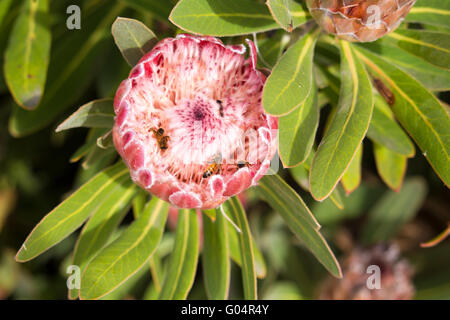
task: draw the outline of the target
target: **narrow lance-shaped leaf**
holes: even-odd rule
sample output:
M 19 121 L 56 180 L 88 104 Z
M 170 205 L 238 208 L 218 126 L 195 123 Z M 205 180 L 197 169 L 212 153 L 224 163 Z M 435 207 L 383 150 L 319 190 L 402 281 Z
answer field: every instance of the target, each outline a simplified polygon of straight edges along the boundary
M 280 118 L 279 121 L 279 149 L 280 157 L 284 167 L 293 167 L 305 161 L 312 149 L 319 122 L 319 109 L 317 101 L 317 89 L 314 83 L 313 85 L 310 94 L 300 107 L 289 114 Z
M 85 184 L 48 214 L 39 222 L 24 242 L 16 257 L 16 261 L 23 262 L 32 259 L 50 248 L 61 241 L 73 232 L 93 213 L 98 210 L 104 199 L 128 173 L 127 169 L 121 161 L 115 165 L 99 173 Z
M 275 20 L 281 27 L 287 31 L 292 32 L 294 29 L 308 21 L 311 17 L 309 14 L 308 10 L 305 6 L 298 3 L 293 0 L 267 0 L 266 4 L 267 4 L 272 15 Z
M 416 22 L 441 26 L 450 27 L 450 2 L 441 0 L 418 0 L 415 4 L 411 9 L 409 13 L 405 19 L 408 22 Z
M 244 291 L 244 299 L 249 300 L 257 300 L 257 282 L 256 277 L 253 246 L 252 243 L 252 238 L 245 212 L 240 202 L 237 197 L 233 197 L 224 204 L 224 208 L 225 212 L 230 214 L 241 232 L 238 235 L 242 266 L 241 264 L 243 285 Z
M 180 0 L 171 13 L 169 20 L 180 28 L 187 31 L 198 34 L 205 34 L 215 36 L 233 36 L 267 31 L 279 28 L 278 24 L 274 21 L 268 9 L 264 4 L 249 0 L 230 1 L 216 0 Z
M 361 170 L 363 150 L 363 144 L 361 144 L 357 151 L 355 156 L 348 167 L 341 180 L 342 185 L 347 194 L 352 193 L 356 189 L 357 189 L 361 181 Z
M 367 73 L 363 65 L 356 56 L 350 44 L 345 41 L 340 41 L 341 53 L 341 92 L 337 111 L 325 135 L 320 144 L 312 164 L 310 175 L 310 179 L 311 193 L 316 200 L 322 200 L 328 197 L 333 190 L 351 162 L 357 151 L 368 129 L 373 109 L 373 100 L 372 87 Z
M 172 252 L 169 264 L 159 298 L 163 300 L 185 300 L 193 284 L 198 262 L 199 246 L 199 229 L 196 211 L 192 210 L 183 209 L 179 211 L 176 231 L 175 246 Z
M 118 17 L 112 26 L 112 33 L 116 44 L 125 59 L 130 66 L 134 66 L 146 53 L 150 51 L 157 41 L 156 35 L 141 22 L 133 19 Z
M 117 239 L 105 248 L 89 262 L 82 277 L 81 282 L 80 299 L 99 299 L 117 288 L 145 265 L 153 253 L 161 239 L 164 229 L 167 217 L 168 207 L 167 203 L 155 197 L 149 202 L 139 218 L 132 223 Z
M 260 180 L 258 190 L 263 196 L 266 201 L 280 214 L 285 221 L 287 225 L 294 233 L 324 266 L 334 277 L 342 277 L 341 270 L 339 264 L 324 238 L 319 232 L 320 226 L 306 205 L 297 193 L 277 175 L 266 176 Z
M 430 63 L 439 67 L 449 70 L 450 68 L 450 38 L 448 33 L 422 30 L 400 29 L 395 32 L 388 34 L 388 39 L 393 41 L 398 47 L 425 60 Z
M 286 115 L 302 105 L 309 95 L 312 89 L 313 77 L 313 54 L 318 32 L 314 31 L 306 35 L 289 48 L 274 67 L 271 74 L 268 78 L 263 91 L 263 103 L 265 111 L 270 114 L 276 116 L 281 116 Z
M 402 225 L 412 219 L 420 208 L 426 196 L 427 190 L 425 182 L 420 178 L 411 178 L 405 182 L 402 188 L 399 192 L 389 191 L 381 198 L 371 210 L 368 215 L 368 220 L 362 232 L 361 238 L 364 243 L 369 244 L 380 242 L 388 241 Z
M 101 99 L 92 101 L 82 106 L 74 113 L 56 128 L 56 133 L 61 131 L 79 127 L 102 128 L 112 128 L 114 121 L 115 116 L 112 99 L 106 98 L 108 99 Z
M 99 208 L 91 217 L 85 225 L 78 239 L 75 247 L 72 261 L 72 265 L 77 265 L 83 274 L 86 264 L 101 250 L 108 241 L 129 208 L 131 200 L 136 193 L 137 189 L 136 185 L 126 176 L 117 184 L 115 188 L 107 197 L 105 196 L 102 204 Z M 69 298 L 74 299 L 80 294 L 78 289 L 69 290 Z
M 17 19 L 15 23 L 9 39 L 9 43 L 5 53 L 5 80 L 16 102 L 21 106 L 27 109 L 33 109 L 37 107 L 43 95 L 50 55 L 51 37 L 47 16 L 49 7 L 49 0 L 25 0 L 23 6 L 22 11 Z
M 230 264 L 228 250 L 228 234 L 226 229 L 227 227 L 225 217 L 221 214 L 220 210 L 217 210 L 216 219 L 214 222 L 208 215 L 203 215 L 203 224 L 204 246 L 202 256 L 202 262 L 204 277 L 206 291 L 209 298 L 215 300 L 222 300 L 227 299 L 228 295 L 230 278 Z
M 414 156 L 415 152 L 414 146 L 408 136 L 398 124 L 395 120 L 392 111 L 385 101 L 380 95 L 376 94 L 375 99 L 373 115 L 367 135 L 372 140 L 382 145 L 392 151 L 407 157 L 411 157 Z
M 387 186 L 396 191 L 400 190 L 407 167 L 407 158 L 404 156 L 396 153 L 375 142 L 374 143 L 374 153 L 377 170 L 380 176 Z
M 230 258 L 240 267 L 242 267 L 242 261 L 238 233 L 235 226 L 228 222 L 227 226 L 228 238 L 228 242 Z M 265 279 L 267 272 L 267 267 L 265 262 L 264 257 L 253 237 L 252 238 L 252 246 L 254 254 L 255 264 L 255 269 L 256 275 L 258 279 Z
M 310 192 L 309 177 L 310 167 L 316 150 L 311 150 L 311 151 L 305 162 L 300 165 L 290 168 L 290 172 L 297 183 L 306 191 Z M 330 199 L 337 208 L 343 210 L 344 206 L 339 186 L 339 184 L 333 191 L 330 195 Z
M 424 85 L 428 89 L 434 91 L 446 91 L 450 90 L 450 72 L 434 65 L 413 54 L 406 51 L 384 40 L 387 38 L 385 37 L 374 43 L 365 43 L 363 46 L 375 53 L 382 55 L 387 60 L 391 62 Z
M 449 157 L 450 141 L 450 118 L 448 112 L 440 102 L 417 81 L 399 69 L 378 56 L 363 49 L 359 48 L 357 53 L 374 75 L 384 81 L 395 96 L 395 102 L 392 107 L 393 112 L 398 120 L 420 147 L 426 158 L 434 169 L 437 174 L 446 185 L 450 185 L 450 161 Z
M 105 36 L 110 25 L 125 6 L 120 2 L 108 2 L 96 8 L 94 13 L 86 16 L 83 20 L 83 28 L 75 32 L 67 30 L 68 34 L 63 37 L 54 45 L 55 49 L 52 52 L 48 75 L 48 81 L 49 85 L 39 107 L 31 112 L 18 107 L 14 107 L 9 122 L 9 132 L 16 137 L 25 136 L 43 128 L 50 123 L 79 97 L 89 85 L 96 74 L 95 70 L 98 65 L 98 57 L 102 52 L 108 40 Z

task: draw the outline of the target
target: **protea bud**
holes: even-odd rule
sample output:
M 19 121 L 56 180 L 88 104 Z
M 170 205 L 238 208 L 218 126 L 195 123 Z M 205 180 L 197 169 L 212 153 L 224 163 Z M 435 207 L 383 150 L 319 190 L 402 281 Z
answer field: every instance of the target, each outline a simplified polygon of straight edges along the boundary
M 244 59 L 245 49 L 244 45 L 226 46 L 216 38 L 180 35 L 175 38 L 165 39 L 155 46 L 153 50 L 144 56 L 131 72 L 129 78 L 122 82 L 116 94 L 114 105 L 116 118 L 113 135 L 116 148 L 129 168 L 132 179 L 143 188 L 179 208 L 215 208 L 231 196 L 238 194 L 257 182 L 267 171 L 276 150 L 276 138 L 272 131 L 277 128 L 277 121 L 264 113 L 261 102 L 262 91 L 266 77 L 256 67 L 256 49 L 250 41 L 250 59 Z
M 326 281 L 320 293 L 320 299 L 347 300 L 408 300 L 413 298 L 414 294 L 414 289 L 411 278 L 413 273 L 412 268 L 406 260 L 400 258 L 400 253 L 398 249 L 395 245 L 378 245 L 373 247 L 365 249 L 355 249 L 346 257 L 341 265 L 343 268 L 343 278 L 339 279 L 331 278 Z
M 414 4 L 416 0 L 307 0 L 308 6 L 312 15 L 322 28 L 329 33 L 335 34 L 340 38 L 350 41 L 368 42 L 376 40 L 397 28 Z

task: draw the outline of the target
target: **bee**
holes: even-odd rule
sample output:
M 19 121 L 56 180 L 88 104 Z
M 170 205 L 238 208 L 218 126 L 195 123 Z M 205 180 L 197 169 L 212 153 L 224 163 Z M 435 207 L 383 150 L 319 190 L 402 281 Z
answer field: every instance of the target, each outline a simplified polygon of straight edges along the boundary
M 165 132 L 163 128 L 158 128 L 157 130 L 153 128 L 151 130 L 153 133 L 156 139 L 161 150 L 163 151 L 167 149 L 168 149 L 168 142 L 170 138 L 169 136 L 164 135 Z
M 219 112 L 221 117 L 224 117 L 223 109 L 223 105 L 221 100 L 216 100 L 216 101 L 219 105 Z
M 218 174 L 220 172 L 221 164 L 220 166 L 221 158 L 220 154 L 218 154 L 213 161 L 206 169 L 203 174 L 203 178 L 205 179 L 210 177 L 210 176 Z
M 373 78 L 373 82 L 375 87 L 380 94 L 385 100 L 388 104 L 392 106 L 395 102 L 395 97 L 394 95 L 386 86 L 381 80 L 377 78 Z
M 237 168 L 240 169 L 245 167 L 249 167 L 250 165 L 250 163 L 246 161 L 238 161 L 237 164 Z

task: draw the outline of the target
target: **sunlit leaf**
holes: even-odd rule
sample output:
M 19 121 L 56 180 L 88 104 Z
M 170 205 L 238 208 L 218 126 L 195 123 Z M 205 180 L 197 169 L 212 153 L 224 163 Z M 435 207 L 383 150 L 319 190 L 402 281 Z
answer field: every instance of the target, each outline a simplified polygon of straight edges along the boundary
M 418 0 L 415 4 L 411 9 L 405 20 L 409 22 L 417 22 L 421 23 L 428 24 L 438 25 L 446 27 L 450 27 L 450 2 L 441 0 Z
M 155 197 L 148 204 L 140 216 L 113 242 L 101 251 L 89 262 L 81 279 L 80 299 L 99 299 L 114 290 L 146 264 L 160 241 L 163 233 L 168 211 L 168 204 L 165 202 Z
M 49 0 L 26 0 L 10 34 L 9 43 L 5 53 L 5 79 L 12 94 L 16 102 L 21 106 L 27 109 L 35 109 L 38 105 L 43 95 L 50 55 L 51 38 L 51 34 L 48 23 L 48 18 Z
M 375 142 L 374 143 L 374 153 L 377 170 L 380 176 L 385 183 L 393 190 L 398 191 L 401 187 L 406 170 L 407 166 L 407 158 L 404 156 L 394 152 Z
M 133 19 L 118 17 L 112 25 L 112 33 L 116 44 L 123 56 L 130 66 L 134 66 L 146 53 L 150 51 L 157 41 L 156 35 L 141 22 Z
M 254 254 L 251 237 L 252 238 L 245 212 L 240 202 L 237 197 L 233 197 L 224 204 L 225 212 L 229 213 L 232 217 L 240 231 L 238 234 L 238 240 L 240 249 L 242 266 L 241 264 L 243 285 L 244 291 L 244 299 L 249 300 L 257 300 L 257 284 L 254 258 Z
M 294 190 L 277 175 L 266 175 L 260 182 L 258 188 L 264 198 L 282 217 L 285 221 L 287 225 L 304 244 L 326 268 L 330 273 L 336 277 L 341 277 L 342 275 L 339 264 L 324 238 L 319 232 L 320 226 L 304 202 Z
M 274 67 L 271 74 L 268 78 L 263 91 L 263 103 L 265 111 L 271 115 L 280 116 L 286 115 L 302 105 L 311 93 L 313 80 L 313 55 L 318 32 L 314 32 L 306 35 L 289 48 Z
M 425 182 L 420 178 L 411 178 L 406 180 L 399 192 L 389 191 L 380 199 L 370 211 L 368 215 L 368 220 L 362 231 L 361 237 L 364 243 L 368 244 L 388 241 L 402 225 L 411 220 L 420 208 L 426 196 L 427 190 Z
M 275 20 L 281 27 L 287 31 L 291 32 L 300 25 L 311 19 L 308 10 L 305 6 L 298 3 L 293 0 L 267 0 L 266 4 L 267 4 L 272 15 Z
M 72 265 L 78 265 L 83 274 L 86 265 L 106 244 L 129 208 L 132 197 L 136 194 L 137 188 L 135 184 L 130 179 L 126 177 L 123 182 L 119 183 L 113 191 L 109 195 L 105 197 L 100 207 L 91 217 L 85 225 L 81 232 L 75 247 L 72 261 Z M 69 296 L 74 300 L 78 295 L 80 290 L 69 290 Z
M 393 62 L 396 66 L 410 75 L 423 84 L 428 90 L 443 91 L 450 90 L 450 73 L 446 70 L 438 67 L 430 63 L 415 55 L 397 47 L 394 45 L 387 42 L 382 39 L 374 43 L 370 43 L 364 44 L 364 47 L 374 52 L 375 53 L 383 55 L 383 57 L 389 61 Z
M 414 79 L 391 64 L 385 61 L 378 56 L 363 49 L 359 48 L 357 53 L 374 75 L 386 83 L 395 96 L 395 102 L 392 107 L 395 116 L 419 146 L 427 159 L 438 175 L 447 186 L 450 185 L 450 171 L 449 167 L 450 163 L 449 155 L 450 143 L 450 118 L 448 112 L 445 108 L 436 98 Z
M 128 170 L 121 161 L 115 165 L 101 172 L 81 187 L 74 193 L 43 218 L 36 226 L 24 242 L 15 259 L 20 262 L 24 262 L 32 259 L 61 241 L 73 232 L 92 214 L 99 209 L 105 197 L 121 183 L 128 175 Z
M 354 50 L 347 41 L 340 41 L 341 53 L 341 92 L 337 111 L 317 150 L 312 164 L 310 178 L 311 193 L 316 200 L 322 200 L 328 197 L 335 187 L 345 172 L 355 155 L 368 129 L 373 109 L 373 96 L 371 83 L 363 65 L 356 56 Z
M 388 37 L 400 48 L 427 61 L 428 62 L 439 67 L 449 70 L 450 68 L 450 38 L 448 33 L 421 30 L 399 29 L 395 32 L 388 34 Z
M 203 226 L 204 244 L 202 256 L 202 264 L 204 276 L 205 288 L 209 298 L 215 300 L 222 300 L 227 299 L 229 290 L 230 272 L 230 264 L 228 252 L 228 234 L 226 229 L 227 227 L 225 217 L 218 211 L 214 222 L 209 216 L 203 216 Z
M 112 128 L 114 121 L 115 116 L 112 99 L 103 99 L 95 100 L 86 104 L 82 106 L 74 113 L 56 128 L 56 133 L 61 131 L 79 127 L 104 128 Z
M 179 211 L 176 231 L 175 246 L 171 255 L 168 267 L 159 298 L 163 300 L 185 300 L 193 284 L 198 262 L 199 246 L 199 231 L 197 215 L 194 210 L 180 209 Z
M 248 34 L 256 32 L 262 32 L 279 28 L 278 24 L 274 21 L 268 9 L 264 4 L 249 0 L 230 1 L 216 0 L 180 0 L 171 13 L 169 20 L 182 29 L 197 34 L 205 34 L 215 36 L 230 36 Z

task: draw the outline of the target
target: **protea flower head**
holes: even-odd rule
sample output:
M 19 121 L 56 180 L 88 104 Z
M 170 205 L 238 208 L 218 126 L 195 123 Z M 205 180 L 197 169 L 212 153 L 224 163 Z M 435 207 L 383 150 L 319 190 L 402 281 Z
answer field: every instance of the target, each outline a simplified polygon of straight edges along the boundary
M 250 58 L 244 58 L 245 46 L 241 45 L 226 46 L 217 38 L 186 35 L 180 35 L 175 38 L 167 38 L 156 45 L 151 52 L 147 53 L 131 71 L 128 79 L 124 80 L 119 87 L 114 102 L 116 117 L 113 133 L 116 148 L 129 168 L 132 179 L 144 189 L 180 208 L 194 208 L 205 209 L 217 207 L 231 196 L 238 194 L 256 183 L 265 174 L 276 151 L 276 135 L 272 132 L 277 129 L 277 120 L 265 114 L 262 107 L 262 91 L 266 77 L 256 69 L 256 48 L 250 40 Z
M 415 291 L 412 282 L 413 269 L 407 261 L 401 258 L 399 248 L 395 245 L 378 245 L 368 248 L 354 248 L 344 260 L 342 264 L 344 277 L 341 279 L 329 278 L 326 282 L 320 294 L 320 299 L 347 300 L 408 300 L 413 298 Z M 379 267 L 379 287 L 369 287 L 367 281 L 370 276 L 375 275 L 373 267 Z
M 308 6 L 312 15 L 326 32 L 334 34 L 343 39 L 351 41 L 367 42 L 374 41 L 397 28 L 414 4 L 416 0 L 307 0 Z

